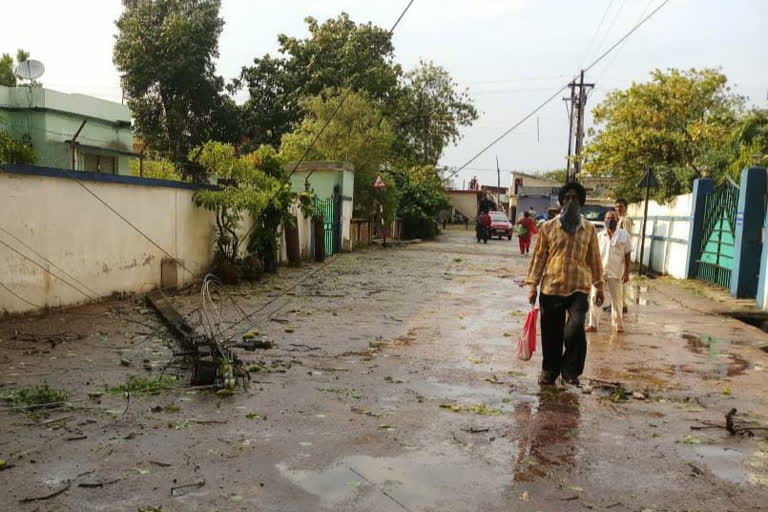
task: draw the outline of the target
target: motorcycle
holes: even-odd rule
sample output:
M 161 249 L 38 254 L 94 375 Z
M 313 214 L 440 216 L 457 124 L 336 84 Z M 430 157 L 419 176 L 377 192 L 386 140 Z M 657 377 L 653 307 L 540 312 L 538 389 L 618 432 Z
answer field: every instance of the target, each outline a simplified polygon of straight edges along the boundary
M 489 233 L 487 228 L 479 221 L 476 224 L 476 235 L 477 243 L 480 243 L 481 240 L 487 244 L 489 239 Z

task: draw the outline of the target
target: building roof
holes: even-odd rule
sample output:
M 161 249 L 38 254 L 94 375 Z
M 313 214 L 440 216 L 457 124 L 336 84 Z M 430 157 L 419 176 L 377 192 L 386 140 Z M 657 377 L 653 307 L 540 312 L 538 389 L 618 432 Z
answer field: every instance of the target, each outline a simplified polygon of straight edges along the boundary
M 131 112 L 127 105 L 81 94 L 72 94 L 39 87 L 10 87 L 0 86 L 0 110 L 17 110 L 24 111 L 31 110 L 41 112 L 49 112 L 74 116 L 112 124 L 121 127 L 131 128 Z

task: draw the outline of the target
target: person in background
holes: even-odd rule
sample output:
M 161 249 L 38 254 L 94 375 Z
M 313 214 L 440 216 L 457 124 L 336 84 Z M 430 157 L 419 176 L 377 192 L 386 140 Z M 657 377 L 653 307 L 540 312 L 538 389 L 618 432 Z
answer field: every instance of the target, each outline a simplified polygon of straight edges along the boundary
M 528 254 L 530 247 L 531 236 L 537 233 L 537 229 L 536 222 L 527 210 L 521 219 L 517 222 L 519 243 L 520 251 L 521 255 Z
M 488 211 L 483 211 L 481 214 L 481 221 L 483 226 L 487 231 L 490 230 L 492 222 L 491 217 Z
M 589 296 L 592 286 L 596 288 L 594 299 L 596 305 L 601 307 L 604 299 L 602 260 L 600 254 L 595 227 L 580 215 L 580 208 L 586 203 L 586 191 L 582 185 L 572 181 L 561 188 L 558 197 L 563 210 L 558 216 L 547 222 L 540 228 L 527 276 L 523 284 L 529 286 L 528 298 L 532 307 L 539 297 L 541 310 L 541 334 L 543 353 L 542 372 L 538 382 L 542 385 L 553 385 L 560 375 L 570 385 L 579 385 L 579 377 L 584 369 L 587 348 L 586 343 L 585 322 L 589 307 Z
M 534 207 L 532 206 L 530 206 L 527 212 L 532 219 L 536 219 L 536 215 L 537 213 Z
M 628 203 L 625 199 L 620 197 L 615 200 L 615 208 L 618 215 L 618 228 L 627 232 L 631 240 L 633 233 L 633 220 L 628 215 Z M 624 299 L 621 304 L 623 313 L 627 313 L 628 310 L 627 305 L 627 287 L 625 282 L 623 293 Z
M 618 228 L 618 216 L 616 212 L 608 211 L 605 217 L 605 230 L 598 235 L 598 242 L 603 268 L 603 279 L 607 287 L 613 328 L 618 333 L 624 332 L 622 304 L 624 299 L 624 283 L 628 282 L 631 262 L 632 243 L 628 233 L 624 229 Z M 599 324 L 600 308 L 594 305 L 590 306 L 589 324 L 585 332 L 596 332 Z M 593 288 L 593 298 L 596 293 Z

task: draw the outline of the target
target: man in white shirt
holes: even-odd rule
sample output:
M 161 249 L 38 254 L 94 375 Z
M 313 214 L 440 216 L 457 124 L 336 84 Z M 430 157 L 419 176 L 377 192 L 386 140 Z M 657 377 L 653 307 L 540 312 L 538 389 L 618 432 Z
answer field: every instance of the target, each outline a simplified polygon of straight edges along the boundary
M 623 307 L 624 295 L 623 284 L 628 281 L 631 265 L 632 242 L 628 233 L 623 229 L 618 228 L 618 216 L 616 212 L 610 210 L 605 217 L 605 230 L 598 235 L 598 244 L 602 260 L 604 272 L 603 278 L 606 285 L 607 295 L 610 301 L 612 322 L 614 330 L 619 333 L 624 332 L 623 319 Z M 597 332 L 601 308 L 594 306 L 594 301 L 590 301 L 590 317 L 586 332 Z M 595 293 L 594 287 L 591 293 Z

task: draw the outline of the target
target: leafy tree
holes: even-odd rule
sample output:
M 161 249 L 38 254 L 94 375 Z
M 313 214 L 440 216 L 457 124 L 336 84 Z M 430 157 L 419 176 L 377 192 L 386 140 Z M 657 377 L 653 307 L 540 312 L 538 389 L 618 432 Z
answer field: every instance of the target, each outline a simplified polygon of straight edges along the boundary
M 743 117 L 738 125 L 734 130 L 732 136 L 732 145 L 733 157 L 729 164 L 728 170 L 731 177 L 738 182 L 742 169 L 755 165 L 768 168 L 768 110 L 753 110 Z
M 612 92 L 592 111 L 597 129 L 590 129 L 590 140 L 585 151 L 585 171 L 591 174 L 615 176 L 619 181 L 616 193 L 630 200 L 640 200 L 642 192 L 636 186 L 648 168 L 654 168 L 660 187 L 653 193 L 656 200 L 665 201 L 676 195 L 690 191 L 693 179 L 702 175 L 702 170 L 707 167 L 716 176 L 722 176 L 727 167 L 730 135 L 743 108 L 744 99 L 732 93 L 724 74 L 712 69 L 682 71 L 671 69 L 666 71 L 656 70 L 651 73 L 651 81 L 644 83 L 636 83 L 626 90 Z
M 31 164 L 35 162 L 36 156 L 34 151 L 31 146 L 10 136 L 7 132 L 0 130 L 0 164 Z
M 261 168 L 265 161 L 271 166 L 275 151 L 267 147 L 260 148 L 257 152 L 241 156 L 237 156 L 232 145 L 209 141 L 202 146 L 193 150 L 190 159 L 198 161 L 208 174 L 217 178 L 220 184 L 215 188 L 197 190 L 193 199 L 197 205 L 215 213 L 217 230 L 216 248 L 218 257 L 230 264 L 236 263 L 241 254 L 243 235 L 241 225 L 244 213 L 249 213 L 255 218 L 260 216 L 275 198 L 279 196 L 285 184 L 269 175 Z
M 556 170 L 552 170 L 541 173 L 542 178 L 554 181 L 561 183 L 565 183 L 566 173 L 566 169 L 558 169 Z
M 191 165 L 185 160 L 191 149 L 209 140 L 232 142 L 236 139 L 239 120 L 237 107 L 231 99 L 223 94 L 224 80 L 215 74 L 215 60 L 218 56 L 218 39 L 224 23 L 219 14 L 221 0 L 123 0 L 124 10 L 116 24 L 118 30 L 113 55 L 114 64 L 122 74 L 122 84 L 135 121 L 136 130 L 152 149 L 180 166 L 184 174 L 199 172 L 201 167 Z
M 10 54 L 3 53 L 0 59 L 0 86 L 12 87 L 16 87 L 17 80 L 14 71 L 14 61 Z
M 281 152 L 288 161 L 298 161 L 333 113 L 338 110 L 307 156 L 307 160 L 349 161 L 355 169 L 355 215 L 366 217 L 377 212 L 377 204 L 383 206 L 385 219 L 392 219 L 397 209 L 398 194 L 395 181 L 388 176 L 384 177 L 387 187 L 381 190 L 374 189 L 373 186 L 377 173 L 381 173 L 385 163 L 390 160 L 393 135 L 389 123 L 381 112 L 368 97 L 361 93 L 349 93 L 343 105 L 339 107 L 341 100 L 350 91 L 330 89 L 319 95 L 302 101 L 301 106 L 307 113 L 300 126 L 293 132 L 283 136 Z
M 421 61 L 418 67 L 406 74 L 404 83 L 398 94 L 395 110 L 391 115 L 396 136 L 395 160 L 406 165 L 436 165 L 447 145 L 457 142 L 461 137 L 460 128 L 469 126 L 479 117 L 467 90 L 460 90 L 450 75 L 445 69 L 430 62 Z
M 419 166 L 411 169 L 407 172 L 401 172 L 395 174 L 401 194 L 398 215 L 403 221 L 403 237 L 407 239 L 412 238 L 431 238 L 438 234 L 437 216 L 440 211 L 450 207 L 449 201 L 438 173 L 433 166 Z
M 15 66 L 29 59 L 30 53 L 22 49 L 18 49 L 16 56 L 16 63 L 11 55 L 4 52 L 0 58 L 0 86 L 15 87 L 18 81 L 15 72 Z M 32 86 L 38 86 L 40 85 L 37 81 L 32 81 Z
M 249 130 L 248 135 L 254 143 L 275 143 L 281 140 L 282 135 L 296 128 L 303 118 L 301 103 L 304 98 L 318 95 L 327 88 L 347 88 L 362 93 L 375 102 L 382 104 L 392 101 L 402 70 L 394 61 L 394 48 L 388 31 L 372 24 L 355 24 L 346 12 L 322 23 L 311 17 L 305 19 L 310 35 L 304 39 L 282 34 L 278 36 L 280 57 L 273 57 L 268 54 L 254 60 L 253 66 L 243 68 L 239 79 L 233 82 L 232 90 L 246 87 L 250 95 L 244 106 L 244 114 Z
M 143 173 L 141 171 L 141 165 L 138 159 L 132 159 L 129 163 L 132 176 L 140 176 L 143 174 L 143 177 L 159 179 L 170 181 L 184 181 L 182 176 L 173 162 L 157 155 L 150 155 L 143 161 Z

